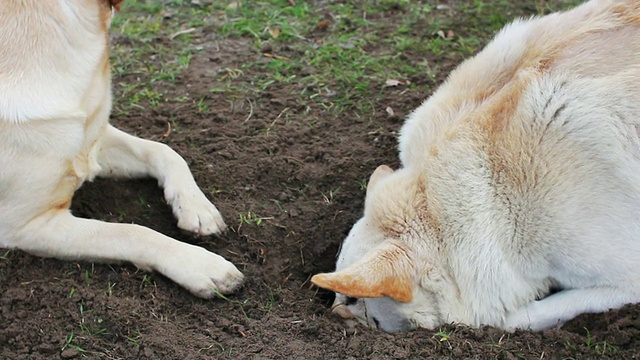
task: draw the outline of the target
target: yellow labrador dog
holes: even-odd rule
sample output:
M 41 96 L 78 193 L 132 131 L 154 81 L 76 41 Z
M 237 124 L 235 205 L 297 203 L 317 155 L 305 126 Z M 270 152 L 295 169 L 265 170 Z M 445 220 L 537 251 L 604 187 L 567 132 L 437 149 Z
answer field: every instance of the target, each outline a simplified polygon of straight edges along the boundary
M 363 218 L 356 223 L 342 246 L 335 272 L 316 275 L 311 281 L 337 293 L 334 311 L 345 317 L 353 317 L 390 332 L 418 327 L 435 328 L 451 321 L 474 326 L 491 325 L 509 330 L 553 328 L 581 313 L 604 311 L 640 301 L 640 63 L 640 0 L 592 0 L 570 11 L 515 22 L 503 29 L 483 51 L 457 68 L 439 90 L 410 116 L 400 134 L 401 169 L 394 171 L 384 165 L 375 171 L 368 185 Z
M 128 261 L 143 269 L 158 271 L 198 296 L 208 298 L 219 292 L 231 292 L 241 285 L 243 277 L 234 265 L 223 258 L 202 248 L 177 241 L 145 227 L 129 224 L 116 224 L 75 217 L 68 211 L 74 191 L 84 182 L 98 176 L 131 177 L 154 176 L 163 188 L 166 200 L 171 206 L 181 228 L 202 235 L 219 233 L 226 227 L 220 214 L 198 187 L 185 161 L 166 145 L 131 136 L 108 124 L 111 105 L 108 31 L 113 12 L 122 0 L 1 0 L 0 5 L 0 247 L 20 249 L 39 256 L 109 262 Z

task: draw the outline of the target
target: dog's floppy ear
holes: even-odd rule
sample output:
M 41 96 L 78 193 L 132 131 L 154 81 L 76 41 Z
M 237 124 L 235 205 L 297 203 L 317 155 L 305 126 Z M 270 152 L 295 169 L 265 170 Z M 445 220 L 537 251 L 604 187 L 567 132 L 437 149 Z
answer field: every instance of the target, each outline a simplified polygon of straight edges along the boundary
M 371 176 L 367 185 L 367 189 L 366 194 L 368 197 L 372 190 L 379 182 L 381 180 L 391 174 L 395 171 L 387 165 L 379 165 L 376 169 Z
M 365 256 L 355 263 L 340 271 L 329 273 L 318 274 L 312 277 L 311 282 L 317 286 L 351 297 L 361 298 L 388 297 L 403 303 L 410 302 L 413 297 L 413 281 L 415 273 L 415 267 L 409 249 L 403 244 L 398 241 L 392 240 L 383 243 L 370 250 Z
M 111 6 L 114 8 L 118 11 L 120 11 L 120 7 L 124 0 L 109 0 Z

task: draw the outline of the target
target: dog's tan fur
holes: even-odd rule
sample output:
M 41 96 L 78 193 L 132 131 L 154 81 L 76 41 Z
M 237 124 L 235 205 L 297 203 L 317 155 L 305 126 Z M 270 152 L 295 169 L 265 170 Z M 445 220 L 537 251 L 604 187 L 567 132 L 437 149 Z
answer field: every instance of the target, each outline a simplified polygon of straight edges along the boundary
M 640 277 L 637 272 L 640 255 L 640 0 L 592 0 L 570 11 L 513 23 L 502 30 L 482 52 L 460 65 L 436 93 L 410 116 L 401 132 L 400 153 L 402 168 L 393 173 L 383 168 L 375 171 L 367 193 L 364 216 L 345 239 L 335 273 L 317 275 L 311 280 L 318 285 L 337 291 L 336 310 L 392 332 L 417 326 L 433 328 L 447 322 L 459 322 L 474 326 L 491 325 L 507 329 L 522 328 L 540 329 L 558 325 L 580 313 L 599 311 L 640 301 Z M 345 308 L 346 296 L 365 298 Z M 538 301 L 556 287 L 559 292 Z M 407 285 L 412 289 L 411 296 L 405 296 Z
M 0 146 L 0 246 L 21 249 L 35 254 L 66 259 L 82 259 L 102 261 L 129 261 L 144 269 L 157 270 L 199 296 L 210 297 L 219 292 L 231 292 L 241 284 L 242 276 L 235 266 L 219 256 L 198 247 L 182 243 L 144 227 L 128 224 L 113 224 L 72 217 L 69 208 L 74 192 L 85 181 L 90 181 L 96 176 L 137 177 L 153 175 L 164 189 L 166 198 L 178 220 L 178 226 L 201 235 L 217 234 L 225 228 L 222 217 L 197 186 L 184 160 L 166 145 L 137 138 L 114 128 L 108 122 L 111 105 L 108 31 L 114 8 L 119 8 L 122 0 L 3 0 L 0 6 Z

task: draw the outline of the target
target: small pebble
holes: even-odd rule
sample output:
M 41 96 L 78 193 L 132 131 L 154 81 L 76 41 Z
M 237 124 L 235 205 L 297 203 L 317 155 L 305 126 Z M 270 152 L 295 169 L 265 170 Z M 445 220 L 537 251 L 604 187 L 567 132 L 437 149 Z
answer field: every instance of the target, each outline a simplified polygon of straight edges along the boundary
M 79 355 L 79 351 L 75 349 L 69 348 L 64 349 L 60 355 L 60 357 L 63 359 L 71 359 L 76 357 Z

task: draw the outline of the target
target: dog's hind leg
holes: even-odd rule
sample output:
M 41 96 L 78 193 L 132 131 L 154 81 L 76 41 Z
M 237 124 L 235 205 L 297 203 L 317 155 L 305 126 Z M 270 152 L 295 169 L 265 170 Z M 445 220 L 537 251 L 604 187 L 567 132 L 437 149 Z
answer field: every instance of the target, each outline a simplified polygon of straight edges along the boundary
M 97 176 L 112 177 L 142 177 L 151 176 L 157 179 L 160 186 L 164 188 L 165 200 L 172 206 L 173 212 L 178 220 L 178 226 L 182 229 L 202 235 L 216 234 L 224 230 L 226 226 L 219 211 L 206 197 L 198 187 L 184 159 L 165 144 L 139 138 L 128 134 L 108 124 L 100 140 L 98 155 L 98 162 L 102 169 Z
M 58 210 L 46 213 L 32 220 L 17 233 L 15 247 L 36 255 L 66 259 L 76 259 L 112 262 L 128 261 L 143 269 L 158 271 L 198 296 L 206 298 L 214 297 L 218 293 L 230 293 L 242 284 L 243 276 L 232 263 L 219 256 L 200 247 L 180 242 L 143 226 L 131 224 L 118 224 L 74 217 L 68 210 Z

